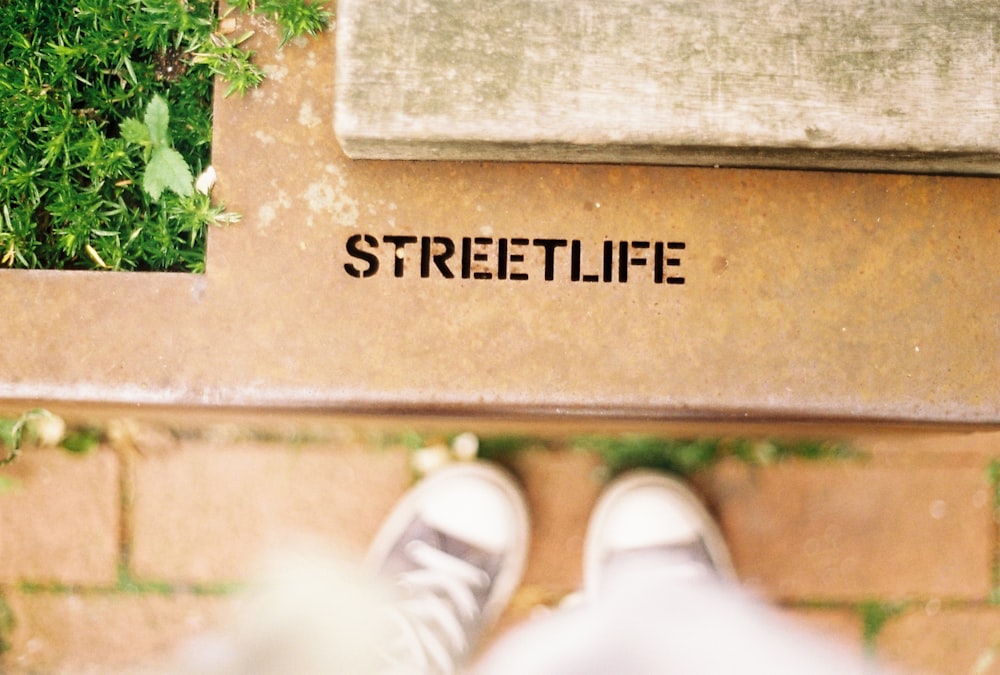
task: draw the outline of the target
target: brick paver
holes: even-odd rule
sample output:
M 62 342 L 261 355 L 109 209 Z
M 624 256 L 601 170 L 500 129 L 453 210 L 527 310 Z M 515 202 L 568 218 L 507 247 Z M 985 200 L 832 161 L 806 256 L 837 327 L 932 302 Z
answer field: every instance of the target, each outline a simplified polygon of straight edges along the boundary
M 529 567 L 526 571 L 524 583 L 553 591 L 566 593 L 578 589 L 582 583 L 583 547 L 587 522 L 593 505 L 599 495 L 601 484 L 596 471 L 600 464 L 593 455 L 581 453 L 556 453 L 542 450 L 521 453 L 510 461 L 510 467 L 521 479 L 529 504 L 533 527 Z
M 412 480 L 407 455 L 401 448 L 375 449 L 359 435 L 344 433 L 322 442 L 247 441 L 239 434 L 182 441 L 152 450 L 141 448 L 125 463 L 107 448 L 80 458 L 55 450 L 29 450 L 2 475 L 16 479 L 17 490 L 0 494 L 0 592 L 16 619 L 13 633 L 0 622 L 11 649 L 0 658 L 0 673 L 96 673 L 159 660 L 190 635 L 216 624 L 228 603 L 217 583 L 245 582 L 261 556 L 303 534 L 340 547 L 348 557 L 359 558 L 385 515 Z M 863 459 L 788 462 L 755 468 L 730 460 L 696 476 L 696 486 L 719 516 L 744 582 L 778 604 L 789 618 L 839 640 L 849 649 L 862 651 L 864 607 L 897 607 L 874 638 L 879 657 L 923 673 L 999 673 L 1000 608 L 991 605 L 997 549 L 994 491 L 987 468 L 1000 454 L 1000 434 L 872 436 L 855 440 Z M 583 542 L 590 511 L 600 492 L 603 470 L 594 455 L 571 451 L 568 444 L 552 442 L 507 456 L 503 462 L 521 479 L 533 516 L 533 539 L 524 583 L 492 639 L 579 587 Z M 131 472 L 133 480 L 120 480 L 119 471 Z M 121 483 L 132 500 L 120 498 Z M 119 563 L 128 576 L 115 576 Z
M 71 455 L 61 450 L 30 448 L 25 450 L 16 462 L 2 470 L 2 475 L 14 481 L 10 489 L 0 493 L 0 584 L 28 580 L 37 582 L 56 581 L 65 584 L 108 584 L 116 578 L 119 540 L 118 460 L 112 452 L 104 450 L 82 457 Z
M 1000 607 L 983 607 L 954 609 L 942 608 L 936 601 L 923 604 L 888 622 L 876 641 L 879 651 L 895 661 L 918 672 L 933 673 L 965 673 L 980 675 L 1000 673 Z
M 985 599 L 990 595 L 994 529 L 991 490 L 985 468 L 913 467 L 904 472 L 852 462 L 835 463 L 792 462 L 758 471 L 731 463 L 717 469 L 709 483 L 741 577 L 775 597 L 857 600 L 945 595 L 956 598 Z
M 868 458 L 871 465 L 903 469 L 915 466 L 920 466 L 981 468 L 1000 456 L 1000 434 L 994 432 L 942 433 L 909 433 L 860 435 L 852 441 Z
M 861 640 L 863 633 L 862 619 L 858 612 L 850 609 L 836 608 L 796 608 L 783 610 L 790 620 L 796 622 L 815 632 L 825 635 L 831 640 L 837 643 L 846 651 L 855 655 L 860 656 L 864 654 L 864 646 Z
M 12 651 L 0 665 L 0 672 L 21 673 L 45 673 L 51 675 L 100 675 L 140 666 L 163 666 L 186 639 L 208 629 L 225 617 L 229 609 L 229 601 L 224 598 L 183 594 L 116 594 L 100 593 L 66 594 L 40 592 L 36 593 L 13 593 L 7 600 L 18 621 L 12 637 Z
M 410 482 L 404 453 L 369 451 L 357 445 L 331 445 L 313 444 L 283 448 L 265 444 L 242 444 L 224 447 L 206 443 L 193 443 L 182 450 L 136 461 L 132 571 L 141 578 L 203 582 L 228 582 L 245 578 L 256 560 L 268 552 L 299 537 L 317 537 L 344 550 L 345 555 L 361 556 L 384 515 Z

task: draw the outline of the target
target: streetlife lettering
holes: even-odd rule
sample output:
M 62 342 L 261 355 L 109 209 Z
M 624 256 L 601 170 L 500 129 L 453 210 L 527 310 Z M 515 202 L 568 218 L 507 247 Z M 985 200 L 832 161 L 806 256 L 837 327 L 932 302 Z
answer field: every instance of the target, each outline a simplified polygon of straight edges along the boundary
M 624 283 L 644 280 L 657 284 L 683 285 L 686 279 L 678 273 L 685 241 L 607 240 L 596 242 L 559 238 L 494 237 L 464 237 L 397 235 L 354 234 L 346 240 L 345 248 L 350 260 L 342 267 L 353 278 L 369 278 L 381 275 L 399 278 L 419 278 L 527 281 L 531 279 L 593 283 Z

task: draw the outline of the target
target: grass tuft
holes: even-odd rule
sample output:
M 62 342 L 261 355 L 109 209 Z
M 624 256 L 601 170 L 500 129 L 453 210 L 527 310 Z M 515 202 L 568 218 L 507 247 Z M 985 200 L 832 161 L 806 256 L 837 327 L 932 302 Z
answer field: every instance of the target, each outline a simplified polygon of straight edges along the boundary
M 992 488 L 993 527 L 995 531 L 993 557 L 991 575 L 992 587 L 989 602 L 994 605 L 1000 605 L 1000 459 L 993 459 L 987 469 L 987 476 Z
M 11 640 L 11 636 L 16 625 L 14 613 L 6 601 L 2 594 L 0 594 L 0 657 L 12 647 Z
M 611 476 L 636 468 L 653 468 L 687 476 L 707 468 L 730 456 L 751 465 L 765 466 L 792 458 L 817 460 L 856 458 L 857 453 L 845 445 L 835 442 L 806 440 L 796 441 L 756 440 L 741 438 L 673 439 L 642 435 L 624 435 L 616 437 L 583 437 L 575 440 L 576 447 L 598 454 L 605 463 Z
M 887 603 L 879 601 L 870 601 L 859 604 L 858 608 L 862 621 L 862 639 L 865 650 L 870 654 L 874 654 L 878 636 L 888 621 L 902 614 L 907 608 L 907 603 Z
M 497 435 L 495 436 L 486 436 L 479 438 L 478 456 L 483 459 L 491 461 L 500 461 L 530 447 L 545 447 L 545 441 L 527 436 L 511 435 Z

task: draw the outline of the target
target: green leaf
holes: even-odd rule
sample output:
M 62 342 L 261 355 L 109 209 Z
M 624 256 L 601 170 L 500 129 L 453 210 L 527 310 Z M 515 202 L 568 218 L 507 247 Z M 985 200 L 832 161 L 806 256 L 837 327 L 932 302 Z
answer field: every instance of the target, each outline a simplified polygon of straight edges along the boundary
M 133 118 L 128 118 L 121 123 L 120 130 L 122 139 L 131 144 L 146 145 L 151 143 L 151 139 L 149 131 L 146 125 Z
M 17 441 L 17 433 L 18 419 L 14 418 L 0 418 L 0 444 L 7 445 L 13 447 Z
M 150 139 L 154 147 L 161 146 L 170 146 L 168 126 L 169 122 L 169 112 L 167 103 L 161 96 L 155 95 L 151 100 L 147 106 L 144 119 L 145 126 L 147 127 Z
M 6 476 L 0 475 L 0 495 L 17 491 L 21 488 L 21 483 L 16 479 Z
M 183 157 L 174 149 L 167 147 L 155 147 L 143 177 L 143 189 L 152 197 L 154 201 L 158 201 L 164 189 L 169 189 L 181 196 L 190 196 L 193 192 L 193 176 Z
M 99 446 L 101 441 L 101 434 L 100 430 L 91 428 L 69 431 L 59 446 L 72 453 L 87 453 Z

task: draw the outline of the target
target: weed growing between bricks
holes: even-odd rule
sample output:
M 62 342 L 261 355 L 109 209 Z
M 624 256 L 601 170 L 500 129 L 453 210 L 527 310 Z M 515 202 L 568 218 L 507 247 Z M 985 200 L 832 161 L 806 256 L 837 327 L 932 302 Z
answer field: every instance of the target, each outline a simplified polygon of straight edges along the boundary
M 119 563 L 117 584 L 111 592 L 133 595 L 168 595 L 185 594 L 200 596 L 226 596 L 235 594 L 244 588 L 244 584 L 236 583 L 203 583 L 181 584 L 162 581 L 138 579 L 132 575 L 128 565 L 124 560 Z
M 0 418 L 0 449 L 6 449 L 0 456 L 0 467 L 15 461 L 26 443 L 53 447 L 57 446 L 70 452 L 80 454 L 85 453 L 97 447 L 101 440 L 101 431 L 93 427 L 83 426 L 67 430 L 64 420 L 44 409 L 33 409 L 15 418 Z M 13 487 L 13 483 L 5 483 L 0 475 L 0 493 Z
M 891 621 L 920 604 L 916 601 L 886 602 L 875 599 L 863 601 L 812 600 L 806 599 L 783 602 L 781 606 L 787 609 L 823 612 L 849 612 L 857 616 L 860 621 L 860 633 L 858 637 L 865 652 L 870 656 L 876 656 L 878 638 L 884 627 Z M 962 602 L 942 603 L 940 609 L 953 605 L 957 608 L 965 607 L 968 603 Z
M 909 607 L 908 603 L 887 603 L 874 600 L 860 603 L 855 610 L 860 614 L 862 621 L 862 640 L 865 650 L 870 654 L 874 655 L 876 651 L 876 644 L 878 636 L 886 624 L 892 619 L 901 615 Z
M 0 659 L 11 647 L 10 637 L 15 627 L 15 623 L 14 616 L 1 591 L 0 593 Z
M 993 555 L 993 566 L 991 571 L 992 589 L 989 602 L 994 605 L 1000 605 L 1000 460 L 993 460 L 988 469 L 989 478 L 991 483 L 993 495 L 994 550 Z
M 17 590 L 25 594 L 79 595 L 151 595 L 170 596 L 183 594 L 198 596 L 226 596 L 234 594 L 245 587 L 241 583 L 178 583 L 163 581 L 138 579 L 132 576 L 124 564 L 119 564 L 118 580 L 114 585 L 106 586 L 78 585 L 50 582 L 23 581 L 17 585 Z
M 609 479 L 625 471 L 642 468 L 656 469 L 687 476 L 706 470 L 726 459 L 734 459 L 752 466 L 766 466 L 790 459 L 825 461 L 858 459 L 864 456 L 846 444 L 832 441 L 803 440 L 789 441 L 768 439 L 716 438 L 677 439 L 635 434 L 615 436 L 586 436 L 571 438 L 569 442 L 576 451 L 593 453 L 601 459 Z M 419 476 L 440 463 L 466 458 L 456 447 L 456 440 L 465 435 L 428 436 L 415 431 L 407 431 L 382 437 L 380 444 L 401 446 L 411 453 L 415 475 Z M 476 439 L 478 446 L 472 454 L 478 458 L 503 463 L 517 453 L 532 448 L 553 450 L 564 446 L 564 442 L 528 436 L 507 435 L 487 436 Z
M 753 466 L 767 466 L 793 458 L 809 460 L 838 460 L 859 458 L 859 453 L 839 442 L 806 440 L 794 441 L 736 438 L 670 439 L 639 435 L 631 435 L 611 438 L 599 437 L 584 437 L 576 440 L 575 445 L 583 450 L 595 453 L 604 461 L 610 477 L 632 469 L 649 468 L 662 470 L 687 476 L 710 468 L 724 459 L 731 458 Z

